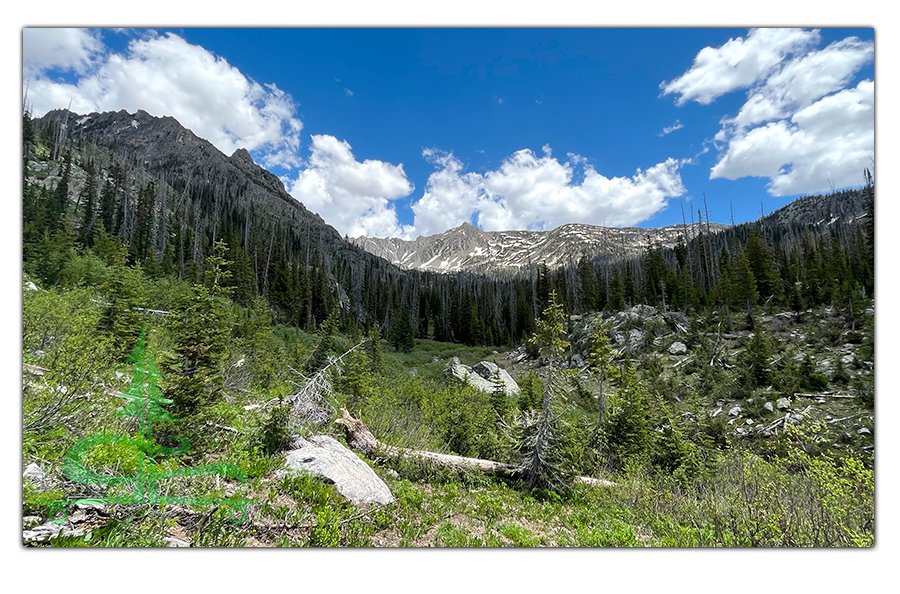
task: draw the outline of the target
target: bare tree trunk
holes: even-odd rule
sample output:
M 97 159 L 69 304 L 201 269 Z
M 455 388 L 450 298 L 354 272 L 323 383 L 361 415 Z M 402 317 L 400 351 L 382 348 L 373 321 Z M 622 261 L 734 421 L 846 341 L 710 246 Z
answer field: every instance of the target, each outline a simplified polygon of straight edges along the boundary
M 398 455 L 406 459 L 427 460 L 434 462 L 442 466 L 458 469 L 478 470 L 487 474 L 494 474 L 512 477 L 520 477 L 523 470 L 513 465 L 494 461 L 397 447 L 384 444 L 377 440 L 366 425 L 360 420 L 352 417 L 346 408 L 341 408 L 342 417 L 334 422 L 343 427 L 348 445 L 364 454 L 368 457 L 372 457 L 377 450 L 392 455 Z M 575 482 L 595 486 L 615 486 L 615 483 L 594 477 L 576 477 Z

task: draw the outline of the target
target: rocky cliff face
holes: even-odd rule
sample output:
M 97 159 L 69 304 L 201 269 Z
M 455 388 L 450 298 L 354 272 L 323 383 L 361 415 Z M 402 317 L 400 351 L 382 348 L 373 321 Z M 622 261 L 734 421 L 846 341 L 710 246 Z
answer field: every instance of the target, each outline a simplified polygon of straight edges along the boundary
M 95 113 L 84 115 L 55 109 L 33 123 L 37 130 L 49 121 L 65 128 L 65 135 L 83 147 L 85 143 L 107 149 L 120 160 L 128 164 L 132 176 L 158 179 L 162 183 L 190 190 L 209 186 L 213 195 L 229 193 L 230 199 L 245 204 L 253 204 L 278 218 L 321 227 L 331 240 L 341 240 L 340 235 L 317 215 L 309 211 L 285 190 L 283 183 L 272 173 L 255 164 L 246 149 L 238 149 L 229 158 L 209 142 L 197 136 L 172 117 L 155 117 L 141 110 L 131 114 L 126 111 Z M 107 164 L 100 163 L 101 169 Z
M 352 237 L 351 242 L 374 254 L 402 268 L 442 272 L 482 272 L 513 271 L 533 265 L 545 264 L 551 268 L 574 264 L 583 256 L 605 258 L 611 261 L 640 255 L 651 242 L 664 247 L 673 248 L 686 228 L 680 225 L 654 229 L 601 227 L 581 224 L 567 224 L 550 231 L 508 231 L 484 232 L 465 222 L 460 226 L 440 234 L 409 241 L 393 238 Z M 694 237 L 700 229 L 700 223 L 687 227 L 688 237 Z M 714 232 L 727 228 L 719 224 L 710 224 L 710 230 Z

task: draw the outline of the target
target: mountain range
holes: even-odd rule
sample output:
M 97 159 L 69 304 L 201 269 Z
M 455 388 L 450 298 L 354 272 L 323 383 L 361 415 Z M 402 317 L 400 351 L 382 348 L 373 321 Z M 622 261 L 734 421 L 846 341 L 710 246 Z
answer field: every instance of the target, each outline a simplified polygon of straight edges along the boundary
M 351 242 L 401 268 L 449 273 L 463 271 L 483 273 L 514 272 L 538 265 L 545 265 L 551 268 L 575 264 L 582 258 L 611 261 L 639 256 L 652 244 L 667 248 L 674 248 L 679 239 L 696 235 L 705 225 L 668 226 L 654 229 L 601 227 L 582 224 L 566 224 L 549 231 L 482 231 L 467 222 L 443 233 L 411 240 L 359 237 L 350 239 Z M 713 233 L 726 229 L 725 225 L 710 223 L 708 230 Z
M 313 331 L 337 311 L 346 326 L 389 328 L 396 319 L 406 320 L 418 335 L 475 344 L 499 344 L 517 341 L 530 332 L 553 290 L 572 312 L 674 298 L 688 302 L 694 289 L 710 300 L 722 257 L 733 258 L 755 229 L 762 232 L 766 249 L 778 258 L 778 269 L 786 271 L 811 247 L 834 236 L 849 249 L 859 245 L 860 225 L 869 214 L 866 189 L 803 197 L 755 222 L 731 226 L 705 222 L 650 229 L 567 224 L 550 231 L 482 231 L 466 223 L 437 235 L 413 240 L 344 237 L 289 192 L 275 175 L 254 163 L 247 150 L 238 149 L 229 157 L 170 117 L 154 117 L 143 111 L 81 114 L 57 110 L 27 122 L 23 242 L 26 262 L 57 240 L 50 236 L 62 232 L 89 248 L 101 228 L 128 248 L 128 263 L 191 282 L 202 282 L 204 265 L 220 238 L 228 244 L 226 259 L 232 262 L 234 299 L 245 306 L 257 295 L 266 298 L 278 321 Z M 53 285 L 56 272 L 46 270 L 42 281 Z

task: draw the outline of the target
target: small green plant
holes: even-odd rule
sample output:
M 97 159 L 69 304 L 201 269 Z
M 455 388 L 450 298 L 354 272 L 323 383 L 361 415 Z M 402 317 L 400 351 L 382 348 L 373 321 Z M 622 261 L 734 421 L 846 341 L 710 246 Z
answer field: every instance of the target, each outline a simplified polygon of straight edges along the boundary
M 310 530 L 310 546 L 317 547 L 335 547 L 339 546 L 341 541 L 340 514 L 334 510 L 328 507 L 322 507 L 316 514 L 316 524 Z
M 270 456 L 278 452 L 287 445 L 291 435 L 290 426 L 290 406 L 284 403 L 280 403 L 275 405 L 271 408 L 265 421 L 259 433 L 258 442 L 265 454 Z
M 513 547 L 535 547 L 540 545 L 540 540 L 534 536 L 530 530 L 519 525 L 513 524 L 503 524 L 499 530 L 500 534 L 510 540 Z

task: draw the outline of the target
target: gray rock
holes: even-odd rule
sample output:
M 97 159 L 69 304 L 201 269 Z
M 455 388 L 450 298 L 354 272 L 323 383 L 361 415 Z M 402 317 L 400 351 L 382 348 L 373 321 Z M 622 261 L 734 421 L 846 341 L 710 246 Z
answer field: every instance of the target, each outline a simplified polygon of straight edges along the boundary
M 463 384 L 467 384 L 480 391 L 488 393 L 492 392 L 493 388 L 492 383 L 473 371 L 472 367 L 461 364 L 460 360 L 456 357 L 452 357 L 445 367 L 444 372 L 445 378 L 455 380 Z
M 581 368 L 584 364 L 584 360 L 580 354 L 577 353 L 572 356 L 572 362 L 573 368 Z
M 34 463 L 30 463 L 25 469 L 23 473 L 23 478 L 28 479 L 36 486 L 40 488 L 43 486 L 46 478 L 45 473 L 41 467 Z
M 685 344 L 679 341 L 676 341 L 669 347 L 668 352 L 673 355 L 683 355 L 687 353 L 687 348 Z
M 394 498 L 387 486 L 368 465 L 355 454 L 330 436 L 320 435 L 306 438 L 298 436 L 294 437 L 292 443 L 299 447 L 287 453 L 285 465 L 288 470 L 282 470 L 279 474 L 283 475 L 303 470 L 330 483 L 334 484 L 338 491 L 354 505 L 371 504 L 379 504 L 383 505 L 393 502 Z
M 486 379 L 490 379 L 494 377 L 494 374 L 499 372 L 500 370 L 499 366 L 492 362 L 488 361 L 482 361 L 475 364 L 471 369 L 480 376 Z
M 508 397 L 519 395 L 519 386 L 506 370 L 489 361 L 482 361 L 471 367 L 461 364 L 457 357 L 452 357 L 445 368 L 445 377 L 467 384 L 482 392 L 491 393 L 494 389 L 494 379 L 497 373 Z
M 22 520 L 23 520 L 23 528 L 30 529 L 37 526 L 41 524 L 42 518 L 39 516 L 24 516 Z
M 182 540 L 175 537 L 167 537 L 162 540 L 166 543 L 166 547 L 175 548 L 186 548 L 192 546 L 187 542 Z
M 629 340 L 633 343 L 639 343 L 643 341 L 645 337 L 645 333 L 641 330 L 637 329 L 631 329 L 629 333 Z
M 789 399 L 785 397 L 780 397 L 776 403 L 776 407 L 780 410 L 785 410 L 790 408 L 791 404 Z
M 871 432 L 868 428 L 864 427 L 862 427 L 857 430 L 857 434 L 862 435 L 867 434 L 871 434 Z
M 631 308 L 631 312 L 639 316 L 649 317 L 657 314 L 658 310 L 652 306 L 642 304 L 638 304 Z
M 770 412 L 774 412 L 774 406 L 772 402 L 771 401 L 767 401 L 764 405 L 764 409 Z
M 855 355 L 849 354 L 844 356 L 840 359 L 842 365 L 848 365 L 852 364 L 855 359 Z
M 740 406 L 736 406 L 732 408 L 728 411 L 729 416 L 739 416 L 742 410 Z

